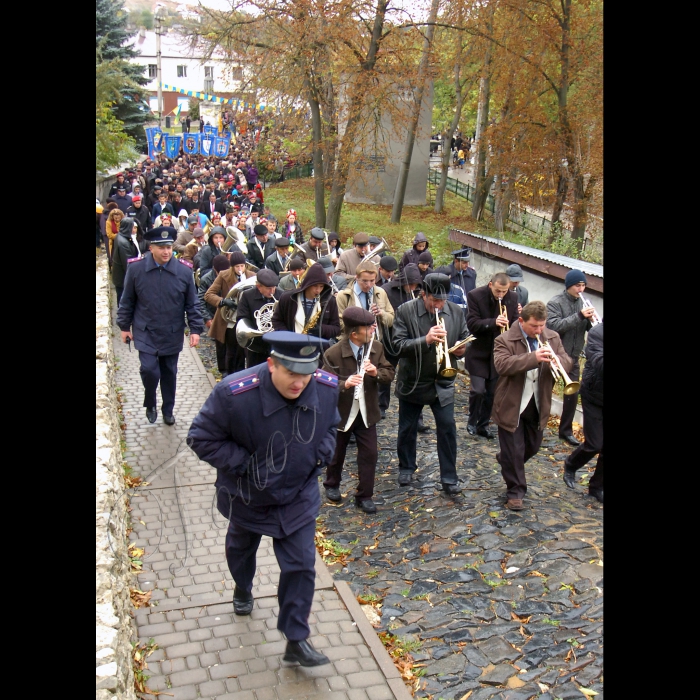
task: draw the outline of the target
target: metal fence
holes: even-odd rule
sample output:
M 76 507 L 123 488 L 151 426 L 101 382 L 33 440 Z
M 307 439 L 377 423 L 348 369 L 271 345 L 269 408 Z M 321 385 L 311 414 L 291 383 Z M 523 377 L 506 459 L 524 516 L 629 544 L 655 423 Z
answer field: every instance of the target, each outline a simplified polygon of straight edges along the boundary
M 543 233 L 550 234 L 552 224 L 549 219 L 532 213 L 516 205 L 511 203 L 509 210 L 508 222 L 522 229 L 539 234 Z M 446 190 L 471 202 L 474 198 L 474 188 L 470 185 L 453 178 L 447 177 Z M 440 170 L 429 169 L 428 183 L 438 186 L 441 178 Z M 495 209 L 495 196 L 488 194 L 485 206 L 485 212 L 493 214 Z

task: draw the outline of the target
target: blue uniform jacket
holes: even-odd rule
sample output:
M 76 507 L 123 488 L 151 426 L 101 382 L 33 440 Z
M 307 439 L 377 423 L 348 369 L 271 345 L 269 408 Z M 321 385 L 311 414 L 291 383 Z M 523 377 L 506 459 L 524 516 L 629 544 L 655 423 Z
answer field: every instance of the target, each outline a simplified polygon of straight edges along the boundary
M 278 538 L 292 533 L 317 517 L 321 505 L 317 476 L 334 455 L 337 426 L 339 422 L 337 376 L 318 370 L 297 400 L 288 402 L 274 387 L 267 364 L 263 363 L 228 376 L 216 385 L 191 425 L 188 435 L 188 444 L 199 458 L 216 468 L 217 506 L 222 515 L 251 531 Z
M 191 333 L 201 335 L 204 329 L 202 317 L 198 307 L 196 291 L 191 267 L 174 258 L 170 259 L 164 268 L 159 268 L 149 251 L 143 258 L 129 263 L 124 282 L 124 289 L 117 315 L 117 324 L 122 331 L 132 330 L 136 349 L 153 355 L 173 355 L 182 351 L 185 326 L 185 313 Z

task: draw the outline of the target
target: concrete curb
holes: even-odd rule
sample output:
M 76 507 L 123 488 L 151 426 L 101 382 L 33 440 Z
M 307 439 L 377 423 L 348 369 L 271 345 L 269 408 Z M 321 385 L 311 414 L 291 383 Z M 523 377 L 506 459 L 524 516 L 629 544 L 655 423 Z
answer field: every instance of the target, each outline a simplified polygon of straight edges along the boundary
M 369 622 L 346 581 L 335 581 L 335 588 L 370 650 L 385 678 L 396 700 L 411 700 L 412 697 L 387 651 L 377 635 L 376 631 Z

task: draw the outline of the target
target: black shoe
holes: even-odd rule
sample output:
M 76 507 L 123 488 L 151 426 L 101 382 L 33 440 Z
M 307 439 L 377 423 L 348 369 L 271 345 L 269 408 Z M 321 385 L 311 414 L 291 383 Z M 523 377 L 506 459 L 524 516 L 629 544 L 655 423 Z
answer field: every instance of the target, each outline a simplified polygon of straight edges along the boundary
M 417 427 L 417 431 L 422 433 L 427 431 L 431 429 L 430 428 L 424 424 L 422 416 L 421 416 L 418 421 Z
M 350 436 L 349 440 L 349 444 L 356 444 L 356 437 L 354 433 L 353 432 Z
M 600 503 L 603 503 L 603 490 L 602 488 L 598 489 L 593 489 L 589 488 L 589 496 L 590 496 L 597 499 Z
M 171 414 L 163 414 L 163 420 L 166 425 L 172 425 L 175 423 L 175 419 L 173 415 Z
M 341 502 L 341 496 L 339 488 L 334 488 L 329 488 L 325 489 L 327 499 L 334 502 Z
M 303 640 L 299 641 L 288 641 L 286 647 L 283 661 L 292 662 L 297 662 L 302 666 L 307 667 L 318 666 L 330 663 L 329 658 L 322 653 L 315 651 L 308 640 Z
M 386 418 L 386 413 L 385 409 L 380 409 L 380 420 L 382 420 Z
M 568 469 L 565 465 L 564 470 L 563 479 L 565 483 L 568 488 L 575 489 L 575 477 L 576 471 Z
M 146 411 L 146 415 L 149 422 L 150 423 L 155 423 L 155 422 L 157 418 L 157 412 L 156 408 L 147 408 Z
M 443 483 L 442 488 L 443 492 L 447 495 L 459 495 L 462 490 L 458 485 L 454 484 L 447 484 Z
M 399 472 L 398 479 L 398 484 L 401 486 L 408 486 L 411 482 L 411 472 Z
M 372 499 L 358 500 L 356 498 L 355 503 L 356 507 L 360 508 L 364 512 L 369 514 L 373 514 L 377 512 L 377 509 Z
M 580 443 L 573 435 L 574 434 L 562 435 L 560 433 L 559 438 L 567 442 L 573 446 L 577 446 L 581 444 Z
M 477 435 L 477 431 L 476 427 L 471 425 L 472 424 L 468 424 L 467 427 L 467 431 L 469 435 L 475 436 Z
M 480 427 L 476 429 L 476 435 L 481 436 L 488 439 L 495 439 L 494 435 L 488 428 L 484 427 Z
M 247 593 L 241 590 L 235 585 L 234 591 L 233 602 L 234 612 L 238 615 L 248 615 L 252 612 L 254 600 L 252 593 Z

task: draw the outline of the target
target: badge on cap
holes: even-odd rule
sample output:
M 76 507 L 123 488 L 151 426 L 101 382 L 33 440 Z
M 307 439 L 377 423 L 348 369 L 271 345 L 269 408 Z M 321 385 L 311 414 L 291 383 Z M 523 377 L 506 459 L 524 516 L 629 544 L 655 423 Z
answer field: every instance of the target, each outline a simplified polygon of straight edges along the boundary
M 164 231 L 161 234 L 161 238 L 163 239 L 168 238 L 169 235 L 168 232 Z
M 310 346 L 306 346 L 299 349 L 299 354 L 302 356 L 308 356 L 314 353 L 315 352 L 317 352 L 317 348 L 309 345 Z

